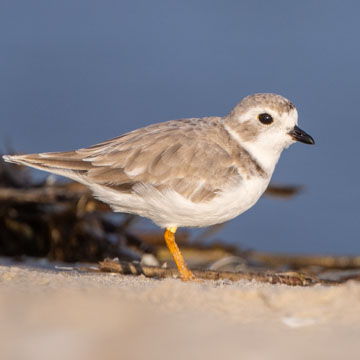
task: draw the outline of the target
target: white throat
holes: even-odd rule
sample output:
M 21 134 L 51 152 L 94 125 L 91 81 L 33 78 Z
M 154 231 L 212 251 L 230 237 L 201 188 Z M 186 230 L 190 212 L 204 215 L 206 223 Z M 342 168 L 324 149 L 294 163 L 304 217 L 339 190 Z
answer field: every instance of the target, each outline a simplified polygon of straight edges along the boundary
M 259 142 L 245 141 L 240 137 L 238 133 L 231 128 L 228 124 L 224 124 L 224 128 L 230 135 L 233 139 L 237 141 L 239 145 L 245 149 L 258 163 L 266 172 L 270 178 L 272 174 L 278 161 L 282 151 L 282 149 L 271 148 L 270 150 L 267 144 L 262 145 Z

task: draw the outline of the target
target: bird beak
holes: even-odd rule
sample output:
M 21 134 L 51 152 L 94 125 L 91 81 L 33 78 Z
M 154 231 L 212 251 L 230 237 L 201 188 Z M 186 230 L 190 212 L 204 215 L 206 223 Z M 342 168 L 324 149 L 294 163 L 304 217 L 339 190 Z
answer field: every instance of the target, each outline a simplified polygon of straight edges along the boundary
M 304 131 L 299 128 L 298 126 L 294 126 L 294 128 L 288 133 L 294 140 L 307 144 L 315 144 L 315 142 L 313 138 L 308 134 Z

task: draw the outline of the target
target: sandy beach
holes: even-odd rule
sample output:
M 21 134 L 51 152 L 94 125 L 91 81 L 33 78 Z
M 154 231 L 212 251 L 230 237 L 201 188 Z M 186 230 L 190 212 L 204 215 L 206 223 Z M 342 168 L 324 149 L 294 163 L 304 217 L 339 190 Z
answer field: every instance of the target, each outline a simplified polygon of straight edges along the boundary
M 0 297 L 1 349 L 2 359 L 157 359 L 161 358 L 176 359 L 184 358 L 277 359 L 355 359 L 359 357 L 360 315 L 360 284 L 352 282 L 337 286 L 292 287 L 284 285 L 274 285 L 243 281 L 233 283 L 226 281 L 191 283 L 183 283 L 177 279 L 159 280 L 113 274 L 82 272 L 59 266 L 52 269 L 45 269 L 23 265 L 1 265 L 0 270 Z

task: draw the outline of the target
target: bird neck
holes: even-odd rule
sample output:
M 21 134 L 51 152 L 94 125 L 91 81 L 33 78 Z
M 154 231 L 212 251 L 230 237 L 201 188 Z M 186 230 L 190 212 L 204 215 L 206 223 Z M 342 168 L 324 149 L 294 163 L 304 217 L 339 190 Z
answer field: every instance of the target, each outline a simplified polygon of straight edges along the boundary
M 247 141 L 242 138 L 240 133 L 233 129 L 229 123 L 224 123 L 224 128 L 233 139 L 244 149 L 252 156 L 265 172 L 266 172 L 270 178 L 272 174 L 279 159 L 282 150 L 274 147 L 265 142 L 255 141 L 251 140 Z

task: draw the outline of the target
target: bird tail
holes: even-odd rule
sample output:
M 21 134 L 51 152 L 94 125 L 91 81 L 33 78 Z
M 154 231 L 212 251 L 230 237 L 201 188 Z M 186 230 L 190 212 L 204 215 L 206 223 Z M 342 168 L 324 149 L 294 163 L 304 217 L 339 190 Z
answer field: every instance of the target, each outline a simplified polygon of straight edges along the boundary
M 77 181 L 83 182 L 85 174 L 91 165 L 89 162 L 84 161 L 80 155 L 74 151 L 75 152 L 59 152 L 45 153 L 21 155 L 4 155 L 3 158 L 6 162 L 27 166 L 52 173 L 70 178 Z

